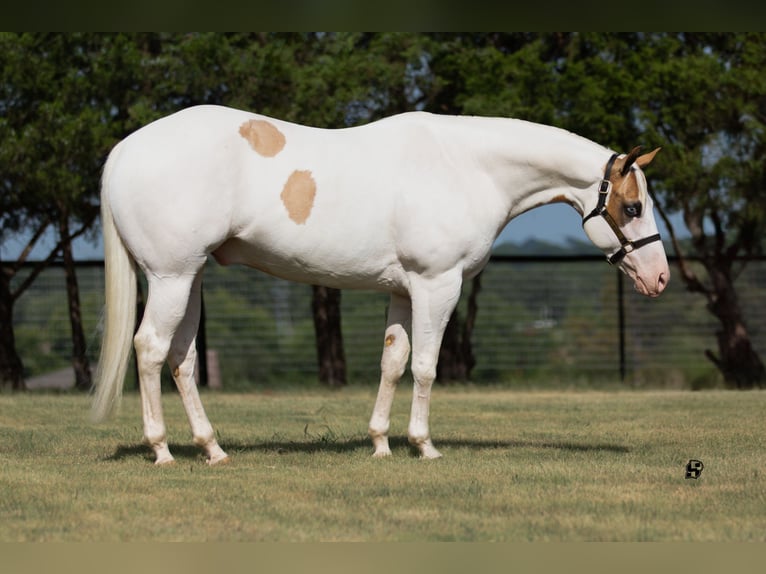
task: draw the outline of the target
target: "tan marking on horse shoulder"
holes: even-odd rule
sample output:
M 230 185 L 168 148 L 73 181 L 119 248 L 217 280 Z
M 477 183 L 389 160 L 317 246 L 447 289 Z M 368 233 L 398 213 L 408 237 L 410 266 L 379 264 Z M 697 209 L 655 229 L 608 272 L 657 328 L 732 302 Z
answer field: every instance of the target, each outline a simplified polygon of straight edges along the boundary
M 392 346 L 395 341 L 396 337 L 393 334 L 389 335 L 385 338 L 385 346 L 388 347 Z
M 291 220 L 298 224 L 304 224 L 310 215 L 312 210 L 316 193 L 316 184 L 310 170 L 296 170 L 292 172 L 284 186 L 280 196 Z
M 284 135 L 278 128 L 268 121 L 263 120 L 251 119 L 241 125 L 239 129 L 240 134 L 257 153 L 265 157 L 274 157 L 283 149 L 286 143 L 286 139 Z

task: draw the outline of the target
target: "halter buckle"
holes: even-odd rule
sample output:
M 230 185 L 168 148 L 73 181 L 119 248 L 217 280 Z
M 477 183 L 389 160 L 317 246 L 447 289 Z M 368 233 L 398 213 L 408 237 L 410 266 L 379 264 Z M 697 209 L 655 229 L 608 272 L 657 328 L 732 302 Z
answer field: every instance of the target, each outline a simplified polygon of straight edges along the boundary
M 612 186 L 612 182 L 609 180 L 605 179 L 601 181 L 598 192 L 603 195 L 607 195 L 610 191 Z

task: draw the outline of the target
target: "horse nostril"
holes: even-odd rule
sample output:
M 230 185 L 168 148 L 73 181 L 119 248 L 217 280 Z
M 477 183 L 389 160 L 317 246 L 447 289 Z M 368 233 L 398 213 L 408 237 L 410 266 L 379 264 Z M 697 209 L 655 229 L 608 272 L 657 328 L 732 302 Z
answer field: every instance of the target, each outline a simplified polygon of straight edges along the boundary
M 660 274 L 658 278 L 658 285 L 662 290 L 667 284 L 667 277 L 665 273 L 664 272 Z

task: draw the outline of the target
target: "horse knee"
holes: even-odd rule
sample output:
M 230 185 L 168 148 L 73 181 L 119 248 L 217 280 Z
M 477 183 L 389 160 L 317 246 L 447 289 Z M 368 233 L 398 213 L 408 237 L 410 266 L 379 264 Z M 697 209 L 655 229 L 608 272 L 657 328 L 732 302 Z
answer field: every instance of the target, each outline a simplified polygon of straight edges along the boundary
M 414 357 L 412 362 L 411 371 L 416 384 L 430 386 L 436 378 L 436 362 L 428 358 L 416 358 Z

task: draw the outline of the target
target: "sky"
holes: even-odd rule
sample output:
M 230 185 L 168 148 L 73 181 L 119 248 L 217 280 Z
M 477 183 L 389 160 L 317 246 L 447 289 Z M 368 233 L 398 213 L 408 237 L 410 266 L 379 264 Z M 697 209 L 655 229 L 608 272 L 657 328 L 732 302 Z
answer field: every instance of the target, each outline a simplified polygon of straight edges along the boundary
M 500 234 L 496 243 L 508 242 L 522 244 L 530 240 L 535 240 L 565 246 L 570 238 L 581 241 L 588 241 L 587 237 L 582 229 L 580 216 L 572 207 L 564 204 L 551 204 L 533 209 L 513 219 Z M 96 243 L 83 239 L 78 239 L 75 243 L 75 259 L 82 260 L 103 258 L 103 247 L 99 239 Z M 23 248 L 23 241 L 10 239 L 0 245 L 0 253 L 5 261 L 16 259 Z M 39 260 L 45 258 L 53 244 L 53 237 L 50 235 L 41 241 L 41 247 L 34 250 L 29 260 Z M 671 220 L 679 236 L 683 236 L 685 229 L 680 215 L 675 215 Z M 659 230 L 665 240 L 669 238 L 666 228 L 658 215 L 655 215 Z

